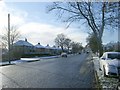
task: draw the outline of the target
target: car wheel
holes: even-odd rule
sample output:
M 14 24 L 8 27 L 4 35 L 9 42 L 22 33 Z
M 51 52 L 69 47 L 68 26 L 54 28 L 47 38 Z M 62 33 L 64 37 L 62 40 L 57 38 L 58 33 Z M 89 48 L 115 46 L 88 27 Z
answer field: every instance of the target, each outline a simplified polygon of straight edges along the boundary
M 103 73 L 104 77 L 107 77 L 105 69 L 105 66 L 103 66 Z

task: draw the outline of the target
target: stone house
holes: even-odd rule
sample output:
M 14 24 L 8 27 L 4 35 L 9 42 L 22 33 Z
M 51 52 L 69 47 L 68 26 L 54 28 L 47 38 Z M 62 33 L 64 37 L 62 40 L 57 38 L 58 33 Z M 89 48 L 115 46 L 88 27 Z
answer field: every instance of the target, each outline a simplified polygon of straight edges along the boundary
M 35 53 L 38 54 L 45 54 L 46 48 L 39 43 L 36 45 L 35 46 Z
M 13 50 L 22 54 L 33 54 L 35 51 L 34 45 L 33 45 L 27 41 L 27 40 L 26 38 L 24 42 L 24 40 L 20 40 L 15 43 L 14 42 L 13 49 Z

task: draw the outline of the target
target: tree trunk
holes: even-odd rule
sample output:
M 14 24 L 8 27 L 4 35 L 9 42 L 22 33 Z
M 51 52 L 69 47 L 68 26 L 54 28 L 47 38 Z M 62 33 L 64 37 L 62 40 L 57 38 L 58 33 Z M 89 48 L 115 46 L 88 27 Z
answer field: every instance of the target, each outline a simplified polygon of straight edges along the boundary
M 100 58 L 103 54 L 103 50 L 102 41 L 100 37 L 97 42 L 98 42 L 98 47 L 99 51 L 98 49 L 99 55 Z
M 61 46 L 62 52 L 64 52 L 63 46 Z

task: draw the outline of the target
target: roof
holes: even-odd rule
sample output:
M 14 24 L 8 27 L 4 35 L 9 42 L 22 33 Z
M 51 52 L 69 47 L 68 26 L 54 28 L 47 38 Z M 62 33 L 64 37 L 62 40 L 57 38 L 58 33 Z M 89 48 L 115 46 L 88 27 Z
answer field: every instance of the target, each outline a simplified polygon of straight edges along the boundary
M 51 47 L 51 49 L 60 50 L 61 50 L 61 48 L 55 47 L 53 47 L 55 46 Z
M 16 46 L 34 46 L 32 44 L 28 42 L 23 40 L 20 40 L 15 43 L 13 44 Z
M 47 46 L 44 47 L 47 49 L 51 49 L 53 48 L 49 46 L 49 44 L 47 44 Z
M 104 52 L 107 54 L 120 54 L 120 52 Z
M 56 50 L 60 50 L 62 49 L 55 46 L 51 47 L 50 47 L 48 43 L 47 46 L 44 47 L 47 49 L 52 49 Z
M 46 48 L 38 43 L 38 44 L 34 46 L 37 48 Z

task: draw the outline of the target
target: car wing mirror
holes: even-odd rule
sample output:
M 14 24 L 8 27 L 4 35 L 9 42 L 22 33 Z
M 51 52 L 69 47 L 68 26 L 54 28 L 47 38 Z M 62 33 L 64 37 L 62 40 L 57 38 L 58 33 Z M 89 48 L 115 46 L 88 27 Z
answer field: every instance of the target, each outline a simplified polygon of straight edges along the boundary
M 100 59 L 105 60 L 106 58 L 101 57 L 103 58 Z

